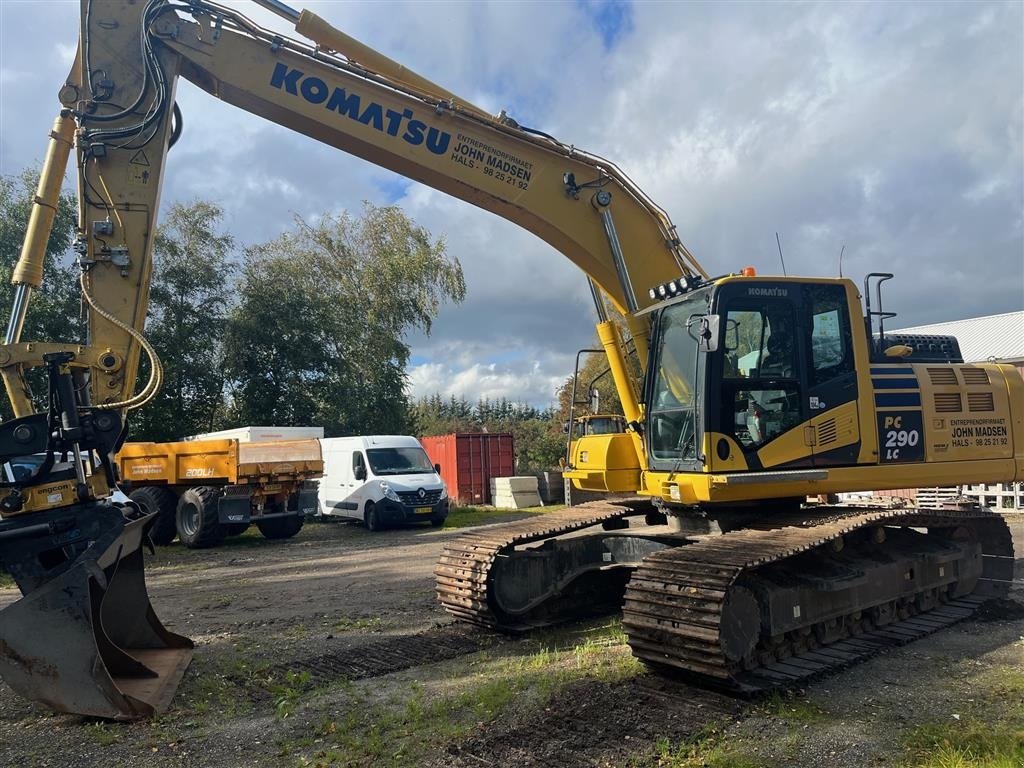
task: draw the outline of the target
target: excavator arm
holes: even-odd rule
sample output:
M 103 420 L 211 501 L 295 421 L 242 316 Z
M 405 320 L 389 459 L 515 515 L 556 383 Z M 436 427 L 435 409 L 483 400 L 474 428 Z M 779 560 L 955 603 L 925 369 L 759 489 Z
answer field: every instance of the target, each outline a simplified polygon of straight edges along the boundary
M 313 14 L 284 11 L 313 42 L 292 41 L 256 25 L 237 12 L 208 2 L 175 3 L 83 0 L 80 51 L 60 98 L 77 123 L 80 215 L 78 249 L 83 270 L 83 296 L 89 307 L 89 347 L 75 350 L 75 365 L 90 367 L 92 402 L 101 407 L 137 407 L 159 386 L 159 365 L 149 384 L 133 396 L 148 298 L 152 242 L 167 151 L 181 127 L 172 100 L 177 77 L 183 77 L 224 101 L 502 216 L 539 236 L 580 267 L 617 310 L 625 316 L 649 305 L 648 287 L 683 275 L 706 274 L 681 242 L 669 217 L 612 163 L 502 117 L 493 117 L 344 35 Z M 42 353 L 56 349 L 37 345 L 9 345 L 2 373 L 18 416 L 32 412 L 20 375 L 25 368 L 42 365 Z M 630 330 L 643 337 L 642 322 Z
M 125 719 L 148 716 L 166 706 L 191 655 L 191 642 L 162 628 L 146 596 L 140 549 L 149 520 L 106 500 L 117 479 L 110 459 L 125 437 L 125 412 L 143 406 L 158 390 L 163 375 L 159 359 L 143 335 L 152 269 L 152 250 L 167 155 L 183 129 L 173 93 L 179 76 L 236 106 L 502 216 L 537 235 L 580 267 L 588 277 L 600 322 L 598 327 L 629 421 L 642 417 L 617 328 L 607 320 L 605 299 L 626 318 L 642 368 L 647 365 L 647 318 L 633 314 L 649 305 L 648 287 L 684 276 L 707 276 L 680 241 L 668 216 L 613 164 L 501 115 L 492 116 L 338 31 L 314 14 L 295 12 L 275 0 L 256 0 L 293 22 L 306 41 L 292 40 L 262 28 L 234 10 L 201 0 L 82 0 L 79 51 L 59 99 L 64 107 L 56 122 L 24 246 L 14 276 L 16 298 L 0 358 L 0 372 L 17 418 L 0 426 L 0 461 L 39 452 L 47 457 L 29 477 L 0 483 L 10 491 L 0 501 L 0 561 L 14 576 L 25 597 L 6 611 L 0 634 L 0 674 L 21 694 L 67 711 Z M 21 341 L 21 329 L 33 289 L 38 288 L 52 215 L 72 143 L 78 172 L 79 221 L 76 245 L 89 338 L 84 345 Z M 49 370 L 49 412 L 35 414 L 24 373 L 40 366 Z M 142 352 L 149 358 L 147 382 L 136 388 Z M 54 636 L 55 647 L 33 643 L 40 634 Z M 644 453 L 638 434 L 631 437 L 639 461 Z M 44 679 L 34 671 L 47 665 L 56 671 Z

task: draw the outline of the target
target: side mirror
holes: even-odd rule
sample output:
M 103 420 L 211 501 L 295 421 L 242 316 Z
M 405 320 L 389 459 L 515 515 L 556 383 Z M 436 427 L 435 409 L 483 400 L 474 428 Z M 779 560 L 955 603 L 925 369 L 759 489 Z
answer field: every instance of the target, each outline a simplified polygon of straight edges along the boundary
M 361 481 L 367 479 L 367 473 L 366 469 L 364 465 L 360 464 L 355 467 L 354 472 L 355 479 Z
M 441 467 L 439 463 L 435 463 L 433 466 L 435 472 L 440 476 L 441 472 Z
M 592 414 L 598 414 L 600 411 L 600 395 L 599 391 L 596 387 L 592 389 L 590 397 L 590 409 Z
M 570 432 L 570 422 L 565 420 L 562 424 L 562 429 L 564 434 L 569 434 Z
M 698 335 L 698 342 L 699 348 L 707 352 L 713 352 L 717 350 L 719 345 L 719 334 L 720 316 L 711 314 L 699 318 Z

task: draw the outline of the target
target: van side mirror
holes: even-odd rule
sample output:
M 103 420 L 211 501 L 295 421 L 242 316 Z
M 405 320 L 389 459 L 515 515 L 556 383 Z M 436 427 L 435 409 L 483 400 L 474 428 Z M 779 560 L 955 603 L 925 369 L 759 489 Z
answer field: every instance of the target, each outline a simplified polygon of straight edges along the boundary
M 441 472 L 441 467 L 439 463 L 436 463 L 432 466 L 434 467 L 434 471 L 440 476 Z
M 367 477 L 367 472 L 366 467 L 362 464 L 358 464 L 354 469 L 354 475 L 356 480 L 364 481 Z

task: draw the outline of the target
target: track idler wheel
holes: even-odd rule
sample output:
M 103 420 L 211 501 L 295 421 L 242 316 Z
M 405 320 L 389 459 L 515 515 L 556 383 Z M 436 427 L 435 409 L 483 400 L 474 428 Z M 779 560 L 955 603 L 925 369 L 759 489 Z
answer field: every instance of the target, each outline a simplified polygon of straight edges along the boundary
M 54 710 L 115 720 L 145 719 L 167 708 L 192 657 L 192 641 L 164 629 L 149 601 L 144 578 L 142 545 L 154 515 L 127 521 L 118 507 L 103 503 L 33 515 L 32 525 L 18 529 L 17 520 L 0 522 L 0 560 L 17 581 L 24 597 L 0 612 L 0 675 L 11 688 L 25 698 Z M 61 534 L 37 535 L 39 517 L 45 514 L 54 526 L 70 518 L 76 527 Z M 70 552 L 74 557 L 59 561 Z

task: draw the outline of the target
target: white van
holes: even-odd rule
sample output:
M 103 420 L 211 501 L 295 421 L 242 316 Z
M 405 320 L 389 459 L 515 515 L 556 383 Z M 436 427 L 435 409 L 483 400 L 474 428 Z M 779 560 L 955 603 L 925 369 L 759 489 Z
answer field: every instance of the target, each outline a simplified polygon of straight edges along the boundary
M 374 531 L 396 524 L 410 522 L 427 522 L 436 527 L 442 525 L 447 516 L 449 503 L 446 487 L 417 439 L 413 437 L 388 435 L 329 438 L 320 439 L 325 470 L 319 485 L 319 511 L 320 515 L 344 517 L 363 521 L 367 528 Z

